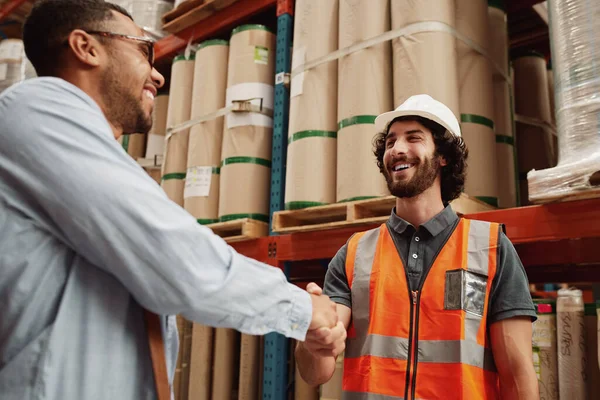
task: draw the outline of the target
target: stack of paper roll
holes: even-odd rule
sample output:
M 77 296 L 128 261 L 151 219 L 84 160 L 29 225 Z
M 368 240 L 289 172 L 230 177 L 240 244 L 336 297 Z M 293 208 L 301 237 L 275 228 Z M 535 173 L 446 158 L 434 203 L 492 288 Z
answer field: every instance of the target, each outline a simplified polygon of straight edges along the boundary
M 598 328 L 597 305 L 594 303 L 585 304 L 586 357 L 587 399 L 600 399 L 600 367 L 598 355 L 599 346 L 598 345 Z
M 145 154 L 145 158 L 149 158 L 154 159 L 158 156 L 163 156 L 165 147 L 165 139 L 167 124 L 167 120 L 169 101 L 169 97 L 168 93 L 159 93 L 155 98 L 154 102 L 153 117 L 153 125 L 147 136 Z
M 434 31 L 430 32 L 421 32 L 392 40 L 393 61 L 394 109 L 411 96 L 418 94 L 427 94 L 449 107 L 458 118 L 459 114 L 459 94 L 456 47 L 456 39 L 451 33 Z M 455 16 L 456 9 L 454 0 L 421 0 L 417 1 L 397 0 L 391 0 L 391 23 L 393 31 L 415 23 L 426 22 L 442 23 L 450 27 L 455 27 Z
M 192 329 L 192 336 L 189 375 L 189 385 L 188 398 L 194 400 L 211 400 L 211 393 L 212 369 L 214 353 L 213 349 L 214 335 L 214 328 L 194 323 Z
M 225 328 L 215 328 L 215 340 L 213 368 L 212 385 L 212 400 L 232 400 L 232 394 L 237 385 L 236 379 L 239 370 L 240 340 L 240 335 L 236 330 Z
M 518 182 L 516 174 L 516 158 L 513 129 L 514 125 L 513 114 L 513 102 L 511 96 L 510 82 L 504 78 L 510 78 L 510 73 L 508 57 L 508 43 L 507 16 L 504 6 L 504 0 L 488 0 L 489 29 L 490 39 L 489 54 L 496 65 L 504 75 L 494 69 L 493 80 L 494 112 L 494 124 L 496 136 L 496 151 L 498 175 L 498 204 L 502 209 L 518 206 Z
M 377 115 L 392 109 L 393 99 L 391 43 L 389 41 L 342 57 L 339 62 L 338 98 L 337 178 L 337 202 L 349 201 L 389 195 L 385 179 L 377 167 L 373 153 L 374 121 Z M 379 35 L 390 29 L 390 6 L 388 0 L 340 0 L 339 39 L 339 47 L 344 48 Z
M 558 290 L 557 307 L 558 370 L 560 399 L 581 400 L 586 400 L 586 345 L 584 311 L 584 304 L 581 290 L 575 289 L 562 289 Z
M 558 363 L 556 322 L 556 302 L 551 300 L 535 300 L 537 319 L 533 325 L 533 334 L 532 338 L 533 352 L 533 363 L 538 377 L 540 398 L 557 400 L 559 395 L 558 380 Z
M 187 163 L 186 181 L 184 192 L 184 208 L 202 224 L 208 224 L 218 222 L 220 164 L 223 135 L 224 117 L 219 117 L 194 125 L 190 130 Z M 227 41 L 221 40 L 210 40 L 200 44 L 195 57 L 194 87 L 192 97 L 191 116 L 192 120 L 215 112 L 224 107 L 226 102 L 227 70 L 229 51 L 229 45 Z
M 488 203 L 494 206 L 498 206 L 499 189 L 498 184 L 498 168 L 496 160 L 496 138 L 494 128 L 494 102 L 492 72 L 492 67 L 487 58 L 458 39 L 457 44 L 461 122 L 462 135 L 469 150 L 468 175 L 465 186 L 465 190 L 468 194 Z M 457 31 L 487 51 L 489 42 L 488 21 L 488 9 L 486 0 L 457 0 L 457 18 L 456 25 Z
M 337 110 L 337 61 L 331 61 L 291 77 L 290 112 L 286 172 L 285 209 L 295 209 L 332 203 L 336 201 Z M 338 49 L 338 0 L 297 0 L 295 8 L 294 46 L 292 60 L 292 69 L 293 73 L 306 63 L 331 53 Z
M 189 129 L 185 129 L 168 136 L 166 140 L 162 169 L 162 187 L 170 199 L 183 207 L 183 200 L 188 151 Z M 170 94 L 168 102 L 167 129 L 190 120 L 194 67 L 194 56 L 187 57 L 183 54 L 174 58 L 172 68 L 171 77 Z
M 548 80 L 545 59 L 540 53 L 530 52 L 513 60 L 514 72 L 515 110 L 516 114 L 535 119 L 542 122 L 551 122 L 551 117 L 548 86 Z M 518 122 L 516 126 L 517 132 L 517 148 L 521 206 L 529 204 L 527 173 L 533 169 L 538 170 L 550 168 L 555 165 L 556 153 L 555 143 L 552 133 L 540 127 Z
M 262 107 L 263 112 L 240 112 L 230 113 L 226 116 L 222 152 L 219 204 L 219 220 L 224 221 L 247 218 L 269 222 L 269 210 L 272 133 L 273 123 L 272 115 L 274 95 L 275 49 L 275 35 L 262 25 L 243 25 L 233 30 L 230 41 L 226 105 L 231 106 L 234 102 L 251 100 L 252 104 Z
M 326 383 L 321 386 L 321 391 L 320 400 L 342 400 L 343 380 L 344 358 L 343 354 L 338 356 L 336 361 L 336 365 L 334 374 L 330 380 Z

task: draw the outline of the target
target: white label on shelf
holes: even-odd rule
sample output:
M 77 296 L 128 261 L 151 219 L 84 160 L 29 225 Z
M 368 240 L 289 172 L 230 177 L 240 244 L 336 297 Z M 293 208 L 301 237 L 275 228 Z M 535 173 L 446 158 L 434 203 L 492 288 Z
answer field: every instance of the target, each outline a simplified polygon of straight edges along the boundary
M 208 166 L 198 166 L 196 167 L 191 167 L 187 169 L 185 186 L 184 191 L 184 198 L 186 199 L 192 197 L 206 197 L 209 195 L 212 177 L 212 167 Z
M 285 73 L 283 72 L 279 72 L 281 73 L 277 73 L 275 77 L 275 84 L 277 85 L 282 84 L 284 83 Z
M 8 65 L 6 64 L 0 64 L 0 81 L 3 80 L 5 80 L 7 77 L 8 69 Z

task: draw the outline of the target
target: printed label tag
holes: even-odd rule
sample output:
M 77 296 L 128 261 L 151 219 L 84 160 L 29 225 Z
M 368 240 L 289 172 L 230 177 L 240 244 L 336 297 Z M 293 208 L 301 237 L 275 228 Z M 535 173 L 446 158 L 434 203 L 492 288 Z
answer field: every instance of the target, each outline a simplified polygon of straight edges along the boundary
M 269 52 L 268 48 L 259 46 L 255 46 L 254 55 L 254 62 L 258 64 L 260 64 L 267 65 L 268 63 L 269 56 Z
M 197 197 L 206 197 L 209 195 L 212 177 L 212 167 L 206 167 L 191 167 L 187 169 L 186 179 L 184 191 L 184 198 Z
M 548 348 L 552 347 L 552 337 L 556 334 L 554 331 L 556 324 L 556 320 L 555 316 L 551 315 L 539 315 L 537 320 L 533 324 L 533 329 L 532 342 L 533 346 L 540 348 Z

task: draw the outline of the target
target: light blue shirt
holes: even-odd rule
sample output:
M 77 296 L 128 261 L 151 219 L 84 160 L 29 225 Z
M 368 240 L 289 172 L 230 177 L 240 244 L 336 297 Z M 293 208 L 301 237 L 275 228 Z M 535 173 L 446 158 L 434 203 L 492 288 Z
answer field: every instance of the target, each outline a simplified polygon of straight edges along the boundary
M 168 199 L 160 187 L 118 144 L 99 106 L 79 88 L 57 78 L 38 78 L 13 86 L 0 96 L 0 396 L 4 400 L 39 400 L 156 399 L 146 328 L 143 319 L 143 307 L 163 316 L 163 325 L 169 378 L 173 379 L 178 347 L 175 314 L 205 325 L 234 328 L 244 333 L 260 335 L 274 331 L 295 339 L 304 340 L 312 315 L 311 300 L 306 292 L 289 283 L 280 270 L 240 255 L 209 229 L 198 224 L 190 214 Z

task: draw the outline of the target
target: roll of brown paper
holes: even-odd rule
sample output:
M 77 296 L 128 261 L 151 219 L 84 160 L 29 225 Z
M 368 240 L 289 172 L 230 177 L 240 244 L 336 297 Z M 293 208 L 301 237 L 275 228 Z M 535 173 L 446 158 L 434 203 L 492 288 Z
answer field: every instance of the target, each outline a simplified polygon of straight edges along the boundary
M 496 138 L 496 151 L 498 175 L 498 203 L 500 208 L 510 208 L 518 205 L 518 181 L 516 171 L 516 158 L 514 138 L 513 103 L 510 90 L 510 82 L 505 80 L 503 76 L 494 70 L 493 79 L 494 111 L 494 122 Z M 488 12 L 490 41 L 489 46 L 489 52 L 493 60 L 506 76 L 511 77 L 508 63 L 508 39 L 507 16 L 505 10 L 501 8 L 500 2 L 489 2 Z
M 336 191 L 337 95 L 337 61 L 331 61 L 293 77 L 291 84 L 290 113 L 286 171 L 285 205 L 286 209 L 294 209 L 326 204 L 335 202 Z M 297 0 L 295 6 L 294 44 L 292 60 L 292 70 L 308 62 L 331 53 L 338 49 L 338 14 L 339 0 L 332 0 L 325 2 L 318 0 Z
M 224 117 L 219 117 L 215 119 L 199 123 L 190 129 L 187 163 L 186 182 L 184 192 L 184 208 L 197 219 L 199 223 L 206 224 L 218 222 L 220 168 L 224 122 Z M 191 109 L 191 119 L 196 119 L 225 107 L 227 82 L 227 69 L 229 53 L 229 45 L 227 41 L 221 40 L 210 40 L 200 44 L 195 56 L 194 86 Z
M 557 303 L 557 329 L 558 351 L 558 370 L 560 399 L 581 400 L 586 400 L 586 349 L 585 330 L 584 307 L 582 291 L 577 289 L 559 289 Z
M 258 370 L 260 353 L 260 337 L 251 335 L 241 334 L 240 366 L 239 387 L 239 400 L 258 400 L 259 390 L 259 368 Z
M 458 39 L 457 45 L 459 80 L 461 132 L 465 142 L 469 150 L 468 175 L 465 185 L 466 193 L 492 205 L 498 206 L 498 168 L 496 160 L 496 138 L 494 128 L 494 103 L 492 73 L 492 68 L 486 57 L 480 54 Z M 457 0 L 457 16 L 456 27 L 457 31 L 487 51 L 489 34 L 488 29 L 488 9 L 486 0 Z
M 532 52 L 513 60 L 514 72 L 514 86 L 515 112 L 520 115 L 542 121 L 551 122 L 551 117 L 548 88 L 548 80 L 545 60 L 541 54 Z M 521 205 L 531 204 L 528 197 L 527 173 L 533 169 L 538 170 L 550 168 L 556 165 L 557 153 L 553 134 L 539 127 L 517 122 L 516 127 L 517 150 Z
M 189 129 L 175 133 L 166 140 L 162 170 L 162 185 L 169 198 L 183 207 L 183 194 L 187 164 Z M 195 63 L 194 56 L 186 57 L 182 55 L 176 57 L 173 61 L 167 119 L 167 129 L 190 119 L 194 67 Z
M 192 334 L 192 343 L 190 359 L 189 394 L 189 399 L 198 400 L 211 400 L 211 391 L 212 369 L 214 353 L 214 328 L 194 323 Z
M 263 113 L 249 112 L 235 113 L 226 115 L 221 162 L 221 173 L 219 203 L 219 220 L 224 221 L 247 218 L 269 222 L 270 178 L 272 135 L 272 117 Z M 262 106 L 266 113 L 273 110 L 275 55 L 275 35 L 262 25 L 243 25 L 233 30 L 230 42 L 226 104 L 230 105 L 238 101 L 249 101 L 256 106 Z
M 552 400 L 558 400 L 559 396 L 558 381 L 558 364 L 557 339 L 556 302 L 547 300 L 535 300 L 538 319 L 534 322 L 532 342 L 533 348 L 533 360 L 539 383 L 539 391 L 541 399 Z
M 373 125 L 376 116 L 393 108 L 393 91 L 391 42 L 386 42 L 343 57 L 339 61 L 338 102 L 337 175 L 337 201 L 346 201 L 377 197 L 389 194 L 385 179 L 378 169 L 373 153 L 373 138 L 376 132 Z M 390 29 L 390 5 L 388 0 L 340 0 L 339 47 L 344 48 L 379 35 Z
M 122 135 L 118 140 L 125 150 L 132 158 L 136 160 L 144 156 L 144 150 L 146 146 L 146 140 L 147 134 L 142 134 L 136 133 L 134 134 L 130 134 Z
M 456 40 L 452 34 L 441 32 L 422 32 L 392 40 L 393 63 L 394 107 L 397 107 L 412 95 L 421 94 L 427 94 L 446 105 L 454 112 L 456 116 L 460 116 L 458 76 L 456 48 Z M 455 0 L 421 0 L 417 1 L 391 0 L 391 21 L 392 29 L 398 29 L 414 23 L 432 21 L 445 23 L 451 27 L 455 27 Z
M 235 380 L 238 375 L 239 367 L 239 333 L 233 329 L 219 328 L 215 328 L 215 349 L 213 365 L 212 400 L 232 400 L 232 394 L 237 386 Z

